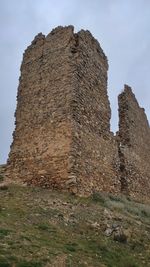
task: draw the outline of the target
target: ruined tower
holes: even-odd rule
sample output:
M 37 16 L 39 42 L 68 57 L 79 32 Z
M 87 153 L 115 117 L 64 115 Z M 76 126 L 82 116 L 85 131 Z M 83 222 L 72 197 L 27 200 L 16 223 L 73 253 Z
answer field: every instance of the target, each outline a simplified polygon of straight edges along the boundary
M 150 128 L 144 110 L 139 105 L 130 87 L 126 85 L 123 92 L 119 96 L 119 130 L 116 137 L 110 132 L 110 120 L 111 114 L 110 105 L 107 93 L 107 76 L 108 64 L 107 59 L 97 40 L 93 37 L 89 31 L 82 30 L 76 34 L 72 25 L 67 27 L 58 27 L 50 32 L 46 37 L 41 33 L 37 35 L 31 44 L 24 53 L 18 90 L 16 115 L 16 127 L 7 165 L 6 175 L 11 179 L 31 185 L 36 185 L 53 189 L 67 190 L 82 195 L 88 195 L 95 191 L 102 191 L 116 193 L 122 192 L 137 198 L 149 199 L 150 193 Z
M 120 175 L 122 191 L 134 197 L 138 198 L 149 199 L 150 197 L 150 129 L 149 125 L 144 109 L 140 107 L 130 87 L 125 85 L 124 91 L 120 94 L 118 98 L 119 102 L 119 147 L 120 169 Z
M 16 127 L 14 133 L 14 137 L 9 156 L 7 170 L 7 174 L 15 180 L 19 180 L 29 184 L 37 185 L 50 188 L 55 188 L 67 190 L 81 194 L 89 194 L 94 190 L 99 191 L 120 192 L 120 182 L 118 178 L 118 149 L 112 133 L 110 131 L 110 117 L 111 115 L 110 106 L 107 94 L 107 76 L 108 64 L 107 59 L 99 44 L 89 32 L 82 30 L 78 33 L 74 33 L 73 25 L 67 27 L 58 27 L 45 37 L 43 34 L 38 34 L 24 53 L 18 91 L 16 117 Z

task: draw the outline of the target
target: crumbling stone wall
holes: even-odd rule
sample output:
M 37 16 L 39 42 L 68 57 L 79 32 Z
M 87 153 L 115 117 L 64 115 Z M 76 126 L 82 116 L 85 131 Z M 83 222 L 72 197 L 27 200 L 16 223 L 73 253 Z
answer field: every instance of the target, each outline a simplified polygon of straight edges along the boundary
M 67 190 L 82 195 L 88 195 L 95 191 L 103 191 L 115 193 L 123 193 L 132 195 L 133 197 L 147 199 L 150 195 L 150 130 L 144 110 L 140 108 L 130 87 L 126 86 L 124 90 L 119 96 L 119 131 L 116 137 L 110 131 L 110 120 L 111 114 L 110 105 L 107 93 L 107 76 L 108 64 L 107 59 L 97 40 L 93 37 L 89 31 L 82 30 L 76 34 L 72 25 L 67 27 L 58 27 L 50 32 L 46 37 L 41 33 L 37 35 L 31 44 L 24 53 L 18 90 L 16 115 L 16 127 L 7 165 L 6 175 L 13 180 L 39 186 L 63 190 Z
M 42 34 L 38 34 L 24 53 L 21 69 L 21 73 L 18 91 L 16 117 L 16 128 L 14 134 L 14 138 L 9 157 L 8 164 L 8 175 L 12 175 L 13 179 L 20 180 L 29 184 L 33 184 L 48 187 L 55 187 L 55 185 L 61 188 L 64 183 L 64 179 L 67 179 L 69 167 L 69 156 L 72 132 L 71 128 L 70 107 L 72 91 L 72 72 L 70 54 L 71 56 L 70 48 L 73 37 L 73 27 L 64 28 L 59 27 L 54 30 L 46 37 Z
M 147 118 L 145 114 L 144 109 L 140 107 L 130 87 L 125 85 L 124 91 L 119 95 L 119 147 L 120 167 L 120 171 L 121 183 L 122 191 L 129 194 L 134 197 L 148 199 L 150 195 L 150 130 Z
M 25 52 L 21 68 L 21 74 L 17 97 L 18 101 L 16 113 L 16 127 L 9 157 L 7 168 L 7 175 L 27 183 L 46 187 L 63 189 L 72 191 L 81 194 L 89 194 L 94 190 L 99 191 L 120 192 L 120 182 L 118 178 L 118 149 L 112 133 L 110 133 L 110 106 L 107 94 L 107 72 L 108 66 L 107 59 L 102 50 L 99 44 L 88 31 L 81 30 L 79 33 L 74 33 L 72 25 L 68 27 L 58 27 L 45 37 L 43 34 L 38 34 Z
M 110 131 L 110 122 L 111 112 L 107 92 L 107 76 L 108 64 L 107 59 L 98 43 L 88 31 L 80 31 L 76 36 L 77 44 L 74 57 L 74 62 L 76 70 L 75 76 L 74 93 L 72 108 L 73 122 L 74 128 L 73 133 L 72 154 L 74 162 L 72 167 L 73 181 L 77 182 L 78 191 L 82 194 L 83 191 L 90 194 L 93 190 L 98 191 L 119 192 L 120 188 L 120 182 L 118 178 L 118 149 L 112 133 Z

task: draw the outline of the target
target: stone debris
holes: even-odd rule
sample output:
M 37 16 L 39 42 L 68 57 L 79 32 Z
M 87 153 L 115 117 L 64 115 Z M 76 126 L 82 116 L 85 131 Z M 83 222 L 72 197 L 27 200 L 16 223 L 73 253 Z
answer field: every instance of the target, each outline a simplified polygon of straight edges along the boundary
M 114 231 L 114 233 L 113 237 L 114 241 L 117 241 L 123 243 L 127 243 L 127 236 L 124 232 L 122 228 L 121 227 L 117 229 Z
M 105 219 L 110 220 L 111 220 L 113 215 L 111 211 L 105 208 L 104 211 L 104 213 Z
M 124 231 L 121 225 L 119 225 L 115 223 L 114 223 L 110 226 L 109 224 L 108 227 L 107 229 L 106 227 L 105 234 L 107 237 L 113 236 L 113 238 L 114 240 L 122 243 L 126 243 L 127 241 L 127 236 Z
M 113 231 L 113 229 L 112 228 L 108 228 L 105 230 L 105 234 L 107 237 L 112 235 Z
M 101 228 L 100 227 L 100 224 L 96 222 L 95 222 L 91 224 L 91 227 L 97 229 Z

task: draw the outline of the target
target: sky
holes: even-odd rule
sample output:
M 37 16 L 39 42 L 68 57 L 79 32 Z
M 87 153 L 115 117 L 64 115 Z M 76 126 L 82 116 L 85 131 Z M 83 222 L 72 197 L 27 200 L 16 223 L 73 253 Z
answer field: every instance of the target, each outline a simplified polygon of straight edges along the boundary
M 36 34 L 40 32 L 47 35 L 51 30 L 59 25 L 74 25 L 76 31 L 83 29 L 88 29 L 100 43 L 101 46 L 107 56 L 109 61 L 108 84 L 108 92 L 112 110 L 111 129 L 115 132 L 118 127 L 118 108 L 117 99 L 118 95 L 122 90 L 125 84 L 129 84 L 132 88 L 140 105 L 144 107 L 149 121 L 150 121 L 150 26 L 150 0 L 0 0 L 0 24 L 1 28 L 0 39 L 0 163 L 6 163 L 12 140 L 12 135 L 14 128 L 14 114 L 16 107 L 16 100 L 18 81 L 20 74 L 20 66 L 22 59 L 23 52 L 33 39 Z

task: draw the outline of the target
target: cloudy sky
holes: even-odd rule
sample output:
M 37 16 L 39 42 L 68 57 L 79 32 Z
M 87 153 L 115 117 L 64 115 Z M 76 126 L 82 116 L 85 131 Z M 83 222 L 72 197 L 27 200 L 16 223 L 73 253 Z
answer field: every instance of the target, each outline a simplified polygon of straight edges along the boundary
M 121 91 L 125 83 L 131 85 L 141 106 L 145 108 L 149 120 L 150 122 L 150 28 L 150 0 L 0 0 L 0 24 L 1 28 L 0 39 L 0 164 L 6 161 L 12 139 L 12 134 L 14 127 L 14 113 L 16 105 L 16 99 L 18 80 L 20 73 L 20 66 L 23 52 L 38 32 L 49 33 L 51 29 L 59 25 L 67 25 L 71 24 L 75 26 L 75 32 L 82 28 L 90 30 L 94 36 L 98 39 L 103 49 L 109 60 L 109 80 L 108 89 L 112 110 L 112 117 L 111 126 L 113 131 L 117 130 L 118 119 L 117 108 L 117 96 Z

